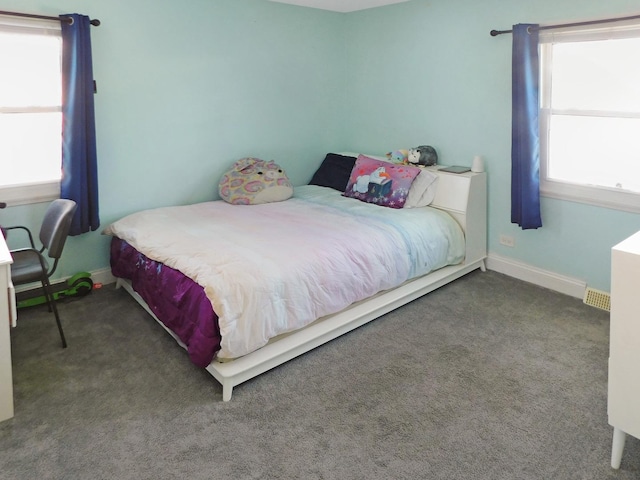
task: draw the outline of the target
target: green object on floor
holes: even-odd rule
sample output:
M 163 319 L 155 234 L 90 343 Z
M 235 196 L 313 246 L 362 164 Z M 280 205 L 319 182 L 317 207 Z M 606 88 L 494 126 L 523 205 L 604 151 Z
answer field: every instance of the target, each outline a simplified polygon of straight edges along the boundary
M 58 300 L 69 297 L 77 297 L 84 296 L 90 293 L 93 288 L 93 282 L 90 277 L 90 273 L 86 272 L 79 272 L 64 282 L 51 285 L 52 293 L 54 300 Z M 17 307 L 21 308 L 34 306 L 48 303 L 47 302 L 45 295 L 41 293 L 42 289 L 39 288 L 28 291 L 17 293 Z

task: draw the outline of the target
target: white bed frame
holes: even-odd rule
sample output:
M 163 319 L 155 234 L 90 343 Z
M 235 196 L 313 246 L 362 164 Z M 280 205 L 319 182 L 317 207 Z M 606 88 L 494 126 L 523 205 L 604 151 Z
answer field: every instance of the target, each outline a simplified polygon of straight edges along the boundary
M 466 241 L 465 260 L 461 264 L 445 267 L 405 283 L 397 288 L 380 293 L 370 298 L 352 305 L 343 311 L 322 318 L 301 330 L 279 337 L 258 350 L 235 360 L 222 362 L 214 361 L 205 369 L 222 385 L 222 401 L 230 401 L 234 387 L 348 332 L 422 296 L 478 268 L 485 272 L 487 220 L 486 174 L 469 172 L 460 174 L 447 173 L 434 170 L 439 176 L 437 193 L 431 206 L 446 211 L 454 217 L 464 230 Z M 174 334 L 164 326 L 152 312 L 143 299 L 133 289 L 129 281 L 119 278 L 116 287 L 122 287 L 184 347 Z

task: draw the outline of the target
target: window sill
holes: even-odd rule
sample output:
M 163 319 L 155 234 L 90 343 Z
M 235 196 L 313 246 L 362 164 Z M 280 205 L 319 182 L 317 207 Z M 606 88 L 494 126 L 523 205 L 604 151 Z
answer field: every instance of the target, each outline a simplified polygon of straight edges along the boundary
M 540 191 L 542 196 L 581 203 L 607 208 L 635 213 L 640 213 L 640 193 L 636 193 L 628 190 L 580 185 L 556 181 L 541 181 Z
M 60 181 L 53 182 L 44 182 L 40 183 L 16 185 L 14 186 L 0 187 L 0 201 L 5 202 L 10 206 L 47 202 L 55 199 L 60 198 Z

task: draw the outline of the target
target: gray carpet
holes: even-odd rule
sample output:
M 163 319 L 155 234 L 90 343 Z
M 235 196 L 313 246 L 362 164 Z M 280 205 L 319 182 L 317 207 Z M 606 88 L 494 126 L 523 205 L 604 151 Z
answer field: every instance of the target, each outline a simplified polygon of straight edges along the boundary
M 65 301 L 59 305 L 70 348 L 62 350 L 52 316 L 43 306 L 20 311 L 19 328 L 12 330 L 16 417 L 0 424 L 0 479 L 477 479 L 640 479 L 640 440 L 628 438 L 619 472 L 609 467 L 612 429 L 606 422 L 608 313 L 583 305 L 581 301 L 491 272 L 475 272 L 374 322 L 236 388 L 231 402 L 221 402 L 221 387 L 206 372 L 190 364 L 184 351 L 125 293 L 109 285 L 84 298 Z

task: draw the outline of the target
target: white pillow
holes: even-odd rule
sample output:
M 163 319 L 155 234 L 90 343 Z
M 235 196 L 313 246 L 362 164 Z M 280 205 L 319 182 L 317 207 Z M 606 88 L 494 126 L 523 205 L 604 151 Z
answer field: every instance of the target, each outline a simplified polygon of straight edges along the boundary
M 435 198 L 439 176 L 431 171 L 423 169 L 414 180 L 411 186 L 405 203 L 404 208 L 410 208 L 428 206 Z

